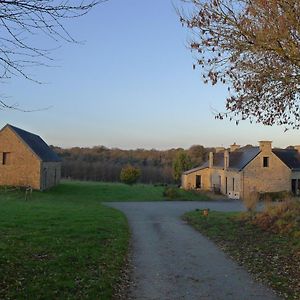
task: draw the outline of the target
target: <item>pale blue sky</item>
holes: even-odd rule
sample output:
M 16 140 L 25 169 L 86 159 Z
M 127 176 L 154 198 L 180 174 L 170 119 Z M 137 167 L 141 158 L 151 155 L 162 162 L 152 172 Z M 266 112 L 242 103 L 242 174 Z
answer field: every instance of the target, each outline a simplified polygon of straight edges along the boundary
M 0 127 L 8 123 L 39 134 L 49 143 L 63 147 L 104 145 L 109 147 L 132 148 L 155 148 L 188 147 L 194 144 L 209 146 L 228 145 L 234 141 L 240 144 L 255 143 L 262 139 L 274 140 L 274 145 L 282 147 L 293 144 L 300 144 L 299 131 L 289 131 L 285 133 L 281 127 L 266 127 L 245 122 L 238 126 L 226 120 L 214 120 L 211 107 L 223 111 L 227 94 L 224 87 L 211 87 L 202 83 L 199 71 L 192 70 L 193 56 L 187 49 L 188 32 L 181 25 L 170 1 L 166 0 L 112 0 L 97 7 L 89 15 L 65 24 L 76 40 L 85 41 L 84 45 L 65 44 L 51 55 L 57 59 L 56 66 L 49 68 L 30 69 L 31 73 L 46 84 L 39 85 L 21 78 L 14 78 L 7 82 L 1 82 L 2 93 L 10 97 L 6 100 L 10 103 L 17 103 L 22 107 L 29 109 L 51 106 L 48 110 L 31 113 L 25 113 L 10 111 L 1 111 Z M 35 43 L 44 46 L 55 46 L 41 37 L 36 37 Z

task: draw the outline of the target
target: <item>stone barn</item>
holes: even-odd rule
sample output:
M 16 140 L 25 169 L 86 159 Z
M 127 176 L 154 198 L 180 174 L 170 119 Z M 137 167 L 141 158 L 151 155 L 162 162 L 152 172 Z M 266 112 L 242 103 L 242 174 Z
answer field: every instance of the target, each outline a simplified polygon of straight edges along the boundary
M 8 124 L 0 130 L 0 186 L 31 187 L 36 190 L 44 190 L 56 185 L 60 182 L 61 174 L 61 160 L 57 155 L 45 142 L 42 138 L 34 134 Z

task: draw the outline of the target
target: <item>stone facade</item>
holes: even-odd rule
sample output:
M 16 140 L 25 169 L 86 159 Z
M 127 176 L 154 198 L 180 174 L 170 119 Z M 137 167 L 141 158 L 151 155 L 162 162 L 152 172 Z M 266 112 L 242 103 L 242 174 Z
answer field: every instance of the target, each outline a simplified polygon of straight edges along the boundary
M 37 190 L 43 190 L 60 183 L 61 164 L 59 161 L 55 162 L 44 162 L 14 130 L 9 126 L 5 126 L 0 132 L 0 186 L 7 186 L 30 187 Z
M 243 188 L 241 189 L 243 198 L 247 196 L 253 191 L 262 192 L 268 192 L 291 191 L 291 180 L 292 172 L 276 155 L 271 152 L 267 152 L 262 151 L 247 167 L 241 172 L 242 176 L 242 184 Z M 263 157 L 269 157 L 269 167 L 263 167 Z
M 300 188 L 300 156 L 297 150 L 278 150 L 274 151 L 270 141 L 261 141 L 258 147 L 240 149 L 238 145 L 233 144 L 229 150 L 216 151 L 216 153 L 210 153 L 208 162 L 198 168 L 185 172 L 182 176 L 182 187 L 185 189 L 198 189 L 219 191 L 231 198 L 246 198 L 252 191 L 261 192 L 268 192 L 291 191 L 298 195 Z M 296 168 L 288 164 L 291 160 L 291 155 L 293 155 L 293 160 Z M 298 163 L 294 162 L 298 159 Z

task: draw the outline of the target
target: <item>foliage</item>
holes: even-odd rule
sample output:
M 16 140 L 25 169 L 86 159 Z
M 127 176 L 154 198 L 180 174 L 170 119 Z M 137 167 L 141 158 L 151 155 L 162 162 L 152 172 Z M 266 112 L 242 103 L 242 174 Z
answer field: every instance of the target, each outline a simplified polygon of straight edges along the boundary
M 182 0 L 190 5 L 187 13 L 183 11 L 179 12 L 181 22 L 190 29 L 193 35 L 190 45 L 191 50 L 197 53 L 197 61 L 194 66 L 198 65 L 202 67 L 204 81 L 214 84 L 222 83 L 227 85 L 230 92 L 226 105 L 227 113 L 219 113 L 216 117 L 221 119 L 228 117 L 237 121 L 247 119 L 269 125 L 277 124 L 295 128 L 300 128 L 299 88 L 300 80 L 300 26 L 300 2 L 293 0 L 202 0 Z
M 139 178 L 141 174 L 141 173 L 140 169 L 134 167 L 130 165 L 126 166 L 127 167 L 122 168 L 120 175 L 120 179 L 123 183 L 131 185 L 135 183 L 136 183 Z
M 204 217 L 198 210 L 184 215 L 184 219 L 195 228 L 213 240 L 221 249 L 227 253 L 239 263 L 248 269 L 259 282 L 263 282 L 268 284 L 273 288 L 285 299 L 300 299 L 300 247 L 299 238 L 291 236 L 284 236 L 266 231 L 261 229 L 255 225 L 240 219 L 240 213 L 234 213 L 210 212 L 209 217 Z
M 291 192 L 287 191 L 282 191 L 278 192 L 268 192 L 260 193 L 260 199 L 268 202 L 269 201 L 280 201 L 288 199 L 292 197 L 292 196 Z
M 196 145 L 186 150 L 181 149 L 157 150 L 153 149 L 149 150 L 144 149 L 126 150 L 115 148 L 107 148 L 103 146 L 99 146 L 91 148 L 82 148 L 76 147 L 68 149 L 64 149 L 57 147 L 52 148 L 62 159 L 62 177 L 79 180 L 102 181 L 115 182 L 120 180 L 120 172 L 123 167 L 130 164 L 141 169 L 141 173 L 140 182 L 144 183 L 165 184 L 169 184 L 174 183 L 172 167 L 173 162 L 178 152 L 183 151 L 187 153 L 191 158 L 193 166 L 201 165 L 207 158 L 209 149 L 199 145 Z M 201 150 L 197 151 L 193 149 L 203 149 L 202 155 Z
M 121 212 L 104 206 L 99 203 L 99 191 L 91 185 L 75 183 L 71 184 L 64 184 L 45 192 L 34 192 L 29 200 L 24 201 L 24 193 L 0 191 L 0 238 L 0 299 L 110 299 L 119 280 L 120 271 L 123 267 L 127 253 L 129 238 L 129 230 L 126 218 Z
M 253 191 L 243 199 L 243 203 L 248 211 L 250 212 L 254 212 L 258 203 L 260 196 L 258 192 Z
M 178 191 L 178 188 L 172 187 L 166 187 L 163 192 L 163 196 L 169 199 L 176 199 L 176 198 L 178 199 L 180 195 Z
M 191 160 L 188 154 L 183 151 L 179 151 L 176 156 L 173 163 L 173 176 L 176 181 L 179 181 L 183 172 L 191 168 L 192 165 Z
M 208 153 L 213 150 L 209 148 L 206 148 L 201 145 L 193 145 L 188 149 L 187 153 L 190 158 L 191 162 L 193 166 L 198 166 L 204 163 L 208 158 Z
M 300 238 L 300 202 L 296 200 L 292 201 L 285 201 L 278 203 L 273 203 L 266 205 L 264 211 L 257 213 L 252 221 L 252 223 L 256 225 L 265 230 L 281 234 L 288 234 Z

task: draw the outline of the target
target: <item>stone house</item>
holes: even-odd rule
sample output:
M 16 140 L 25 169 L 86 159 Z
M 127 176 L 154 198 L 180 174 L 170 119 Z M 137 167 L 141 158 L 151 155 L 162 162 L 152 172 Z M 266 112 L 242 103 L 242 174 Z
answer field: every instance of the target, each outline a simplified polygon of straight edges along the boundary
M 198 189 L 219 191 L 230 198 L 238 199 L 247 197 L 252 191 L 263 192 L 272 192 L 289 191 L 296 195 L 300 195 L 300 146 L 296 146 L 292 149 L 272 149 L 272 141 L 260 141 L 258 147 L 241 147 L 235 144 L 231 145 L 229 150 L 222 147 L 216 148 L 216 153 L 210 152 L 208 161 L 196 168 L 184 172 L 182 176 L 182 187 L 185 189 Z
M 59 183 L 61 175 L 61 160 L 43 140 L 39 136 L 21 129 L 8 124 L 0 130 L 0 186 L 7 186 L 30 187 L 37 190 L 44 190 L 56 185 Z

